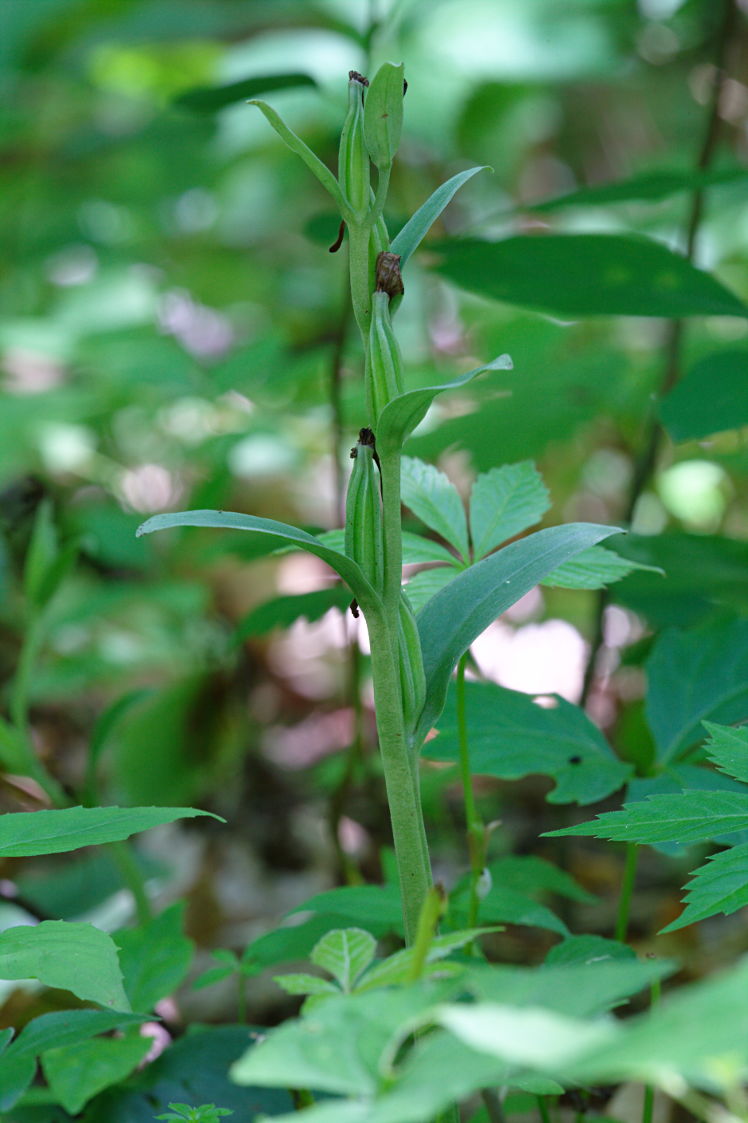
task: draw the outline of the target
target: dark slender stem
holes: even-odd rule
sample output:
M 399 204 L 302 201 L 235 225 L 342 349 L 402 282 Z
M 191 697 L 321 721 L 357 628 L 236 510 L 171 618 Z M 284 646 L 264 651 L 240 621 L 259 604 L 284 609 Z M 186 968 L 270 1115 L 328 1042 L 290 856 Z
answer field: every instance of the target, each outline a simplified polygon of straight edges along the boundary
M 624 509 L 623 521 L 630 525 L 639 499 L 654 474 L 665 435 L 657 415 L 657 403 L 678 381 L 680 373 L 684 325 L 682 319 L 668 322 L 663 343 L 662 373 L 658 392 L 645 424 L 645 436 L 634 466 Z M 720 136 L 722 94 L 728 75 L 726 64 L 731 43 L 734 37 L 737 12 L 736 0 L 723 0 L 723 13 L 715 36 L 714 81 L 704 130 L 694 163 L 694 171 L 705 172 L 711 165 Z M 593 638 L 585 672 L 581 703 L 585 705 L 595 679 L 596 665 L 604 641 L 603 616 L 610 599 L 608 590 L 601 590 L 597 600 Z M 692 191 L 683 233 L 686 260 L 694 261 L 705 200 L 705 187 L 701 183 Z

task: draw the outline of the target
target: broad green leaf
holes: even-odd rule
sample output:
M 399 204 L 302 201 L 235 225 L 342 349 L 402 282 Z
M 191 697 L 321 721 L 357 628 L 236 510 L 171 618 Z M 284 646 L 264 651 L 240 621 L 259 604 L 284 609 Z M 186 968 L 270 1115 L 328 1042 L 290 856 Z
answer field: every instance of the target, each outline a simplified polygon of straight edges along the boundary
M 418 572 L 408 582 L 406 587 L 408 598 L 415 613 L 420 612 L 432 597 L 443 588 L 454 578 L 456 570 L 455 565 L 435 567 Z
M 291 150 L 298 155 L 321 184 L 329 192 L 343 214 L 347 211 L 347 206 L 336 178 L 302 139 L 291 130 L 273 108 L 261 100 L 251 99 L 248 104 L 256 106 L 263 114 L 272 127 Z
M 736 350 L 717 353 L 700 359 L 659 403 L 659 414 L 664 426 L 674 442 L 702 439 L 712 434 L 741 427 L 748 424 L 748 350 Z
M 346 582 L 364 611 L 379 598 L 357 564 L 340 551 L 329 546 L 320 539 L 290 525 L 272 520 L 231 512 L 207 510 L 197 510 L 157 515 L 149 519 L 138 528 L 138 536 L 159 530 L 181 526 L 222 528 L 246 531 L 252 534 L 264 536 L 278 547 L 292 546 L 303 549 L 320 558 L 333 568 Z
M 487 364 L 476 368 L 447 383 L 435 386 L 409 391 L 391 400 L 385 407 L 380 415 L 376 437 L 378 449 L 390 452 L 399 452 L 406 439 L 424 418 L 435 397 L 448 390 L 462 388 L 479 375 L 491 371 L 513 369 L 511 358 L 507 355 L 502 355 Z
M 654 795 L 634 803 L 627 803 L 622 810 L 603 813 L 590 822 L 545 833 L 549 836 L 571 835 L 603 838 L 613 841 L 644 843 L 706 841 L 722 835 L 748 829 L 748 795 L 734 792 L 690 790 L 679 794 Z
M 390 167 L 399 146 L 403 122 L 404 68 L 402 64 L 384 63 L 377 71 L 366 92 L 364 103 L 364 133 L 366 145 L 372 163 L 379 169 Z
M 254 77 L 219 86 L 196 87 L 186 90 L 174 99 L 174 105 L 199 113 L 214 113 L 227 106 L 278 90 L 308 86 L 316 86 L 314 79 L 305 73 L 288 72 Z
M 710 738 L 705 747 L 709 757 L 721 771 L 744 783 L 748 783 L 748 726 L 735 728 L 703 722 Z
M 133 1010 L 145 1012 L 151 1011 L 161 999 L 173 994 L 186 976 L 192 960 L 194 945 L 184 934 L 184 902 L 177 902 L 149 921 L 132 929 L 124 929 L 114 934 L 114 940 L 119 949 L 119 957 L 126 991 Z
M 440 543 L 411 532 L 403 531 L 402 538 L 403 564 L 413 564 L 433 562 L 439 562 L 454 565 L 455 561 L 454 555 L 444 546 Z
M 574 589 L 598 589 L 620 580 L 636 570 L 648 570 L 664 576 L 664 572 L 656 567 L 645 565 L 620 556 L 608 548 L 600 546 L 593 546 L 557 568 L 541 581 L 541 585 Z
M 553 947 L 545 958 L 544 966 L 564 966 L 597 964 L 612 961 L 637 961 L 636 953 L 629 945 L 597 935 L 583 935 L 579 936 L 571 936 Z
M 344 992 L 348 992 L 353 989 L 358 978 L 369 965 L 374 957 L 377 943 L 376 938 L 368 932 L 359 928 L 335 929 L 328 933 L 317 943 L 310 956 L 311 962 L 329 972 L 337 981 Z
M 473 485 L 470 500 L 470 528 L 474 558 L 478 560 L 506 541 L 537 523 L 550 506 L 548 492 L 534 465 L 529 461 L 501 466 L 479 475 Z
M 304 995 L 325 996 L 341 994 L 340 988 L 329 980 L 306 973 L 293 973 L 279 976 L 274 976 L 273 981 L 287 993 L 295 996 Z
M 130 1006 L 122 985 L 122 976 L 115 946 L 110 936 L 89 924 L 58 921 L 43 921 L 37 925 L 10 928 L 0 934 L 0 978 L 10 980 L 37 979 L 46 986 L 69 990 L 80 999 L 129 1013 Z
M 123 840 L 136 833 L 180 819 L 207 815 L 222 822 L 226 821 L 215 814 L 190 808 L 150 807 L 131 808 L 105 807 L 89 808 L 76 807 L 67 809 L 12 813 L 0 815 L 0 857 L 23 857 L 72 851 L 83 847 Z
M 402 501 L 426 526 L 435 531 L 456 549 L 466 562 L 469 557 L 467 522 L 462 501 L 458 492 L 447 476 L 434 466 L 410 457 L 402 457 Z
M 471 1005 L 445 1005 L 437 1011 L 437 1020 L 459 1039 L 477 1051 L 493 1055 L 508 1063 L 553 1075 L 561 1075 L 567 1062 L 585 1054 L 596 1044 L 609 1042 L 616 1035 L 613 1023 L 593 1022 L 574 1019 L 541 1007 L 518 1008 L 510 1005 L 484 1002 Z
M 402 910 L 399 892 L 394 885 L 379 886 L 375 885 L 343 887 L 318 893 L 294 909 L 290 913 L 309 911 L 333 916 L 337 920 L 344 918 L 351 923 L 371 931 L 375 935 L 382 935 L 389 932 L 402 933 Z M 333 927 L 341 927 L 338 922 Z
M 698 171 L 690 170 L 654 171 L 623 180 L 581 189 L 537 203 L 521 206 L 523 211 L 548 211 L 570 207 L 607 206 L 611 204 L 634 201 L 657 202 L 680 192 L 692 192 L 701 187 L 735 182 L 748 178 L 748 173 L 745 168 L 724 168 L 714 170 Z
M 456 174 L 435 190 L 429 198 L 413 215 L 394 238 L 391 244 L 391 251 L 401 256 L 401 269 L 423 239 L 432 225 L 445 209 L 461 186 L 481 170 L 493 170 L 485 166 L 478 166 Z
M 661 932 L 670 932 L 719 914 L 729 915 L 748 905 L 748 842 L 707 857 L 707 863 L 694 871 L 685 891 L 686 907 L 678 919 L 665 927 Z
M 639 236 L 614 234 L 542 234 L 513 237 L 500 242 L 469 240 L 441 243 L 434 248 L 441 258 L 436 270 L 459 286 L 483 296 L 565 317 L 575 318 L 596 315 L 660 316 L 670 318 L 715 315 L 747 317 L 748 307 L 720 283 L 659 242 Z
M 133 1034 L 120 1038 L 95 1038 L 76 1044 L 50 1049 L 42 1055 L 41 1062 L 45 1077 L 56 1099 L 71 1114 L 76 1115 L 88 1101 L 104 1089 L 125 1079 L 140 1063 L 152 1045 L 152 1038 Z
M 243 618 L 237 626 L 235 636 L 238 641 L 251 637 L 264 635 L 276 628 L 288 628 L 299 619 L 305 619 L 310 622 L 316 621 L 333 607 L 345 612 L 351 600 L 350 592 L 338 586 L 331 587 L 302 594 L 278 596 L 259 605 Z
M 710 622 L 693 630 L 667 630 L 658 637 L 646 666 L 649 684 L 646 702 L 647 719 L 655 739 L 658 759 L 663 764 L 673 761 L 692 745 L 703 738 L 702 722 L 706 720 L 727 724 L 744 720 L 748 711 L 748 620 Z

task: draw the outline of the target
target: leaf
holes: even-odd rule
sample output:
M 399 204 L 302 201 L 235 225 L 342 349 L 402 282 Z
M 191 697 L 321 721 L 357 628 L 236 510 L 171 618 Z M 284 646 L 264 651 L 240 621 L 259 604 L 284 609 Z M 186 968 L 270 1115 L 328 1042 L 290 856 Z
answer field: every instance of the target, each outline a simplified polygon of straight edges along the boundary
M 379 600 L 377 595 L 357 564 L 340 551 L 329 546 L 322 540 L 290 525 L 272 520 L 231 512 L 207 510 L 192 511 L 162 514 L 151 517 L 137 529 L 138 536 L 159 530 L 181 526 L 222 528 L 240 530 L 263 536 L 279 547 L 296 546 L 320 558 L 333 568 L 348 585 L 363 610 Z
M 337 995 L 341 993 L 340 988 L 330 981 L 317 976 L 306 973 L 294 973 L 272 977 L 273 981 L 287 993 L 294 996 L 303 995 Z
M 554 932 L 564 937 L 569 936 L 569 931 L 565 923 L 550 909 L 520 891 L 500 885 L 493 885 L 480 901 L 479 917 L 482 922 L 492 924 L 511 924 L 530 927 L 536 927 Z M 467 922 L 469 911 L 469 902 L 467 898 L 467 885 L 463 885 L 462 892 L 456 891 L 450 899 L 449 910 L 450 916 L 457 925 L 461 926 Z
M 245 950 L 240 963 L 244 974 L 256 974 L 267 967 L 290 961 L 308 958 L 314 946 L 327 931 L 340 926 L 339 922 L 335 916 L 323 912 L 300 924 L 291 924 L 285 927 L 278 927 L 252 941 Z M 344 919 L 349 919 L 340 908 Z
M 401 255 L 401 269 L 419 245 L 432 225 L 446 208 L 458 190 L 476 174 L 483 170 L 493 170 L 487 166 L 476 166 L 453 176 L 434 191 L 427 201 L 416 211 L 391 242 L 391 252 Z
M 10 980 L 37 979 L 46 986 L 69 990 L 79 998 L 118 1010 L 129 1012 L 130 1006 L 124 991 L 116 948 L 110 936 L 89 924 L 58 921 L 43 921 L 37 925 L 8 928 L 0 934 L 0 978 Z
M 440 566 L 419 572 L 410 579 L 406 586 L 407 595 L 415 613 L 419 613 L 432 597 L 449 583 L 455 577 L 455 566 Z
M 665 428 L 674 442 L 702 439 L 712 434 L 741 427 L 748 424 L 748 350 L 733 350 L 709 355 L 699 360 L 659 403 L 659 414 Z
M 597 899 L 594 895 L 580 885 L 568 872 L 537 856 L 531 855 L 511 855 L 489 863 L 488 867 L 494 885 L 520 890 L 529 895 L 550 893 L 586 904 L 594 903 Z
M 748 317 L 748 307 L 710 275 L 699 270 L 661 243 L 639 236 L 614 234 L 544 234 L 509 238 L 500 242 L 469 240 L 441 243 L 434 248 L 441 258 L 437 271 L 459 286 L 483 296 L 569 318 L 605 315 L 660 316 L 670 318 L 715 315 Z
M 545 212 L 570 207 L 604 206 L 620 202 L 657 202 L 680 192 L 692 192 L 699 188 L 738 181 L 748 178 L 748 173 L 745 168 L 724 168 L 712 170 L 668 170 L 654 171 L 623 180 L 584 188 L 534 204 L 521 206 L 523 211 Z
M 529 460 L 518 464 L 505 465 L 479 475 L 473 486 L 470 499 L 470 529 L 474 556 L 476 560 L 489 553 L 504 542 L 537 523 L 550 506 L 548 492 L 538 472 Z
M 435 531 L 455 548 L 466 562 L 469 557 L 467 523 L 461 497 L 448 477 L 434 466 L 410 457 L 403 457 L 401 463 L 402 501 L 426 526 Z
M 104 1089 L 123 1080 L 137 1067 L 151 1047 L 153 1039 L 135 1034 L 121 1038 L 97 1038 L 49 1050 L 41 1057 L 42 1069 L 53 1094 L 66 1110 L 75 1116 L 87 1102 Z
M 435 397 L 448 390 L 462 388 L 479 375 L 488 371 L 513 369 L 511 358 L 507 355 L 501 355 L 488 364 L 476 368 L 447 383 L 435 386 L 409 391 L 389 401 L 379 417 L 377 433 L 377 445 L 380 451 L 399 452 L 406 439 L 423 419 Z
M 356 987 L 356 992 L 361 993 L 374 988 L 406 983 L 410 980 L 413 961 L 416 953 L 414 948 L 410 947 L 396 952 L 384 959 L 374 962 L 359 981 Z M 481 927 L 452 932 L 434 938 L 429 946 L 426 958 L 427 965 L 441 964 L 444 959 L 453 952 L 472 942 L 481 935 L 495 931 L 494 927 Z
M 734 728 L 703 722 L 711 739 L 705 746 L 709 757 L 721 771 L 744 783 L 748 783 L 748 726 Z
M 150 1012 L 161 999 L 171 995 L 184 980 L 190 968 L 194 947 L 194 943 L 183 934 L 185 902 L 177 902 L 149 921 L 133 929 L 124 929 L 113 935 L 118 948 L 125 989 L 134 1011 Z
M 402 64 L 384 63 L 377 71 L 366 92 L 364 103 L 364 137 L 371 162 L 379 169 L 390 167 L 399 146 L 403 122 L 404 68 Z
M 540 582 L 543 586 L 560 587 L 570 589 L 600 589 L 625 577 L 635 570 L 646 570 L 664 575 L 664 570 L 633 561 L 624 557 L 603 546 L 593 546 L 557 568 Z
M 311 962 L 329 972 L 337 981 L 344 992 L 350 992 L 361 974 L 368 967 L 375 955 L 377 940 L 370 933 L 359 928 L 335 929 L 328 933 L 317 943 L 310 956 Z
M 456 560 L 453 554 L 442 544 L 414 533 L 403 531 L 402 539 L 403 564 L 413 564 L 433 562 L 439 562 L 454 565 Z
M 275 131 L 292 151 L 301 158 L 313 174 L 333 198 L 343 214 L 347 213 L 347 207 L 336 178 L 309 147 L 288 127 L 277 112 L 265 102 L 256 99 L 252 99 L 247 103 L 258 107 Z
M 136 833 L 184 818 L 207 816 L 225 822 L 219 815 L 190 808 L 152 807 L 129 808 L 109 807 L 86 808 L 76 807 L 57 810 L 44 810 L 33 812 L 8 813 L 0 816 L 0 857 L 23 857 L 72 851 L 83 847 L 123 840 Z
M 28 750 L 22 733 L 0 715 L 0 761 L 4 766 L 6 770 L 12 773 L 23 774 L 28 758 Z
M 646 666 L 649 685 L 646 702 L 646 716 L 657 746 L 657 760 L 663 764 L 674 760 L 703 737 L 702 722 L 706 720 L 727 724 L 744 720 L 748 711 L 748 620 L 721 621 L 717 620 L 691 630 L 668 629 L 658 637 Z
M 291 915 L 298 912 L 310 911 L 344 919 L 369 930 L 377 936 L 392 932 L 402 934 L 402 909 L 399 891 L 394 885 L 379 886 L 375 885 L 343 887 L 316 894 L 291 911 Z
M 603 838 L 613 841 L 652 843 L 677 841 L 681 843 L 710 840 L 720 835 L 748 829 L 748 794 L 722 791 L 692 790 L 677 794 L 654 795 L 633 803 L 626 803 L 622 810 L 600 814 L 593 821 L 546 833 L 550 837 L 569 835 Z
M 637 961 L 636 952 L 627 944 L 595 935 L 572 936 L 557 944 L 550 950 L 544 961 L 544 966 L 594 965 L 610 961 Z
M 280 596 L 267 601 L 257 606 L 240 621 L 234 634 L 236 640 L 242 640 L 252 637 L 264 635 L 277 628 L 287 628 L 301 618 L 311 622 L 318 620 L 334 607 L 344 612 L 351 600 L 349 591 L 338 586 L 331 586 L 323 589 L 301 594 Z
M 685 891 L 686 907 L 678 918 L 661 930 L 662 933 L 674 931 L 718 914 L 729 915 L 748 905 L 748 843 L 744 843 L 708 857 L 707 863 L 694 871 Z
M 416 735 L 424 738 L 441 713 L 452 671 L 459 658 L 492 621 L 532 588 L 545 576 L 564 561 L 608 536 L 617 532 L 617 528 L 583 524 L 571 524 L 564 526 L 545 529 L 507 546 L 460 573 L 443 589 L 431 599 L 417 616 L 427 684 L 427 698 Z
M 307 74 L 296 72 L 290 72 L 257 76 L 218 86 L 204 86 L 191 88 L 178 95 L 174 100 L 174 105 L 199 113 L 213 113 L 227 106 L 278 90 L 302 87 L 316 87 L 316 81 Z

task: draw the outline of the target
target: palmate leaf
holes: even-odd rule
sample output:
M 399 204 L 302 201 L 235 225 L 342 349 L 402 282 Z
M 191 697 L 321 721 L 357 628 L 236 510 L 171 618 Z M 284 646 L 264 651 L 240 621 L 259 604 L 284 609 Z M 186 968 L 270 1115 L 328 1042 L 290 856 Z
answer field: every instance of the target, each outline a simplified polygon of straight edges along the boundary
M 670 932 L 719 914 L 729 915 L 748 905 L 748 843 L 744 843 L 709 857 L 706 864 L 694 871 L 685 891 L 686 907 L 678 919 L 665 927 L 661 932 Z
M 527 461 L 495 468 L 478 476 L 472 488 L 470 500 L 470 528 L 474 557 L 478 560 L 506 541 L 537 523 L 550 506 L 549 494 L 540 475 L 532 462 Z
M 593 821 L 546 833 L 549 836 L 589 836 L 616 841 L 647 843 L 706 841 L 727 834 L 748 829 L 748 794 L 725 791 L 692 790 L 676 794 L 653 795 L 634 803 L 625 804 L 622 810 L 600 814 Z
M 432 225 L 444 210 L 461 186 L 482 170 L 492 170 L 487 166 L 478 166 L 456 174 L 435 190 L 429 198 L 413 215 L 394 238 L 390 246 L 391 252 L 401 255 L 401 269 L 420 243 Z
M 659 242 L 640 236 L 612 234 L 548 234 L 512 237 L 500 242 L 469 240 L 440 243 L 435 248 L 441 259 L 436 270 L 457 285 L 483 296 L 569 318 L 603 315 L 659 316 L 670 318 L 713 315 L 748 317 L 748 306 L 716 280 Z
M 423 740 L 442 712 L 451 674 L 459 658 L 490 623 L 560 564 L 612 534 L 619 532 L 619 528 L 587 524 L 571 524 L 543 530 L 511 544 L 460 573 L 428 602 L 417 616 L 427 684 L 427 695 L 416 736 Z
M 744 783 L 748 783 L 748 726 L 735 728 L 703 722 L 711 738 L 705 746 L 709 757 L 721 771 Z
M 402 501 L 426 526 L 435 531 L 455 548 L 464 560 L 468 561 L 469 551 L 466 516 L 459 493 L 445 474 L 432 465 L 411 457 L 403 457 L 401 463 Z

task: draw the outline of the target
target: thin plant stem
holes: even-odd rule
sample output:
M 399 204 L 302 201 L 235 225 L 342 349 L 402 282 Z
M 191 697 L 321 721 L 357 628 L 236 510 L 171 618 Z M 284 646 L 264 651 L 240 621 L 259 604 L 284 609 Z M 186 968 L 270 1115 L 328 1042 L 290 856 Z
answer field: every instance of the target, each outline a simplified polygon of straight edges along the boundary
M 127 842 L 121 841 L 109 844 L 109 849 L 127 888 L 132 896 L 139 925 L 145 925 L 153 919 L 153 911 L 146 890 L 144 876 L 135 859 L 132 847 Z
M 615 932 L 615 938 L 622 943 L 626 941 L 630 916 L 630 909 L 635 880 L 639 849 L 638 845 L 634 843 L 627 843 L 623 877 L 620 894 Z
M 551 1123 L 551 1119 L 546 1097 L 542 1095 L 536 1096 L 538 1108 L 542 1123 Z
M 649 1084 L 644 1087 L 644 1092 L 642 1112 L 642 1123 L 652 1123 L 653 1118 L 655 1089 L 653 1085 Z M 654 1010 L 659 1003 L 661 996 L 661 984 L 659 978 L 651 984 L 650 991 L 650 1009 Z
M 485 862 L 485 829 L 477 808 L 473 789 L 470 762 L 468 727 L 466 709 L 465 684 L 465 674 L 468 654 L 464 653 L 458 662 L 456 676 L 456 705 L 460 768 L 466 823 L 467 839 L 471 870 L 470 881 L 468 927 L 474 927 L 477 923 L 479 907 L 478 884 Z

